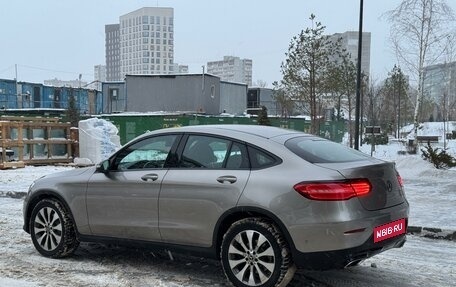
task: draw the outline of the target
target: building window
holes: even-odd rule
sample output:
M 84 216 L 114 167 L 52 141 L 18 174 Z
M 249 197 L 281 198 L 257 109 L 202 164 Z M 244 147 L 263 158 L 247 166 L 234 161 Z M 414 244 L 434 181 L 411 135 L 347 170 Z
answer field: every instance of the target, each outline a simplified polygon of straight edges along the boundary
M 147 24 L 149 19 L 149 17 L 147 16 L 142 16 L 142 22 L 143 24 Z

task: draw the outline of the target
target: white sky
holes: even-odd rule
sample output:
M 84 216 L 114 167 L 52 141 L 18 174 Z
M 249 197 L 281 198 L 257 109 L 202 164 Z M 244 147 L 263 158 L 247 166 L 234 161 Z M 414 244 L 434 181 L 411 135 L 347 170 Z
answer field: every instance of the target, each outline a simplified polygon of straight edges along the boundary
M 205 0 L 156 0 L 152 1 L 138 0 L 42 0 L 36 1 L 16 0 L 12 1 L 2 1 L 0 11 L 0 79 L 15 79 L 15 64 L 18 64 L 18 80 L 41 83 L 45 79 L 58 78 L 62 80 L 76 80 L 79 74 L 83 75 L 82 79 L 89 82 L 93 80 L 93 65 L 105 64 L 105 24 L 119 23 L 119 16 L 143 7 L 174 7 L 175 29 L 175 62 L 189 65 L 191 73 L 200 73 L 207 62 L 221 59 L 225 55 L 232 55 L 253 60 L 253 80 L 264 80 L 270 85 L 273 81 L 281 79 L 280 66 L 285 57 L 291 38 L 312 24 L 308 18 L 313 12 L 326 28 L 326 34 L 358 29 L 359 9 L 359 0 L 284 0 L 280 1 L 258 0 L 231 0 L 227 1 Z M 397 61 L 388 43 L 389 25 L 386 20 L 380 18 L 383 13 L 396 7 L 401 0 L 364 0 L 364 12 L 363 31 L 372 32 L 371 47 L 371 73 L 375 80 L 384 78 Z M 450 0 L 446 2 L 456 11 L 456 1 Z

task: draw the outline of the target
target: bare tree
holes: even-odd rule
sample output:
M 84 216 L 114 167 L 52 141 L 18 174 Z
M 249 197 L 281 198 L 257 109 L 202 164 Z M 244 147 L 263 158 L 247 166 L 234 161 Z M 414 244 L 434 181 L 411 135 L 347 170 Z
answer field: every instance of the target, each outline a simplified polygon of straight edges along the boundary
M 259 79 L 255 81 L 252 86 L 254 87 L 265 88 L 268 86 L 267 82 L 263 80 Z
M 353 113 L 355 108 L 355 101 L 354 97 L 356 93 L 356 67 L 354 62 L 352 61 L 351 56 L 348 52 L 340 48 L 340 40 L 334 43 L 338 50 L 337 57 L 334 57 L 329 66 L 326 78 L 326 82 L 327 88 L 326 92 L 331 95 L 332 100 L 336 108 L 336 117 L 339 121 L 341 117 L 341 110 L 344 109 L 348 112 L 348 114 L 349 146 L 353 147 L 354 126 L 352 121 L 354 117 Z
M 418 92 L 415 107 L 414 115 L 415 137 L 416 139 L 419 122 L 419 115 L 424 96 L 423 90 L 424 72 L 424 67 L 433 64 L 441 57 L 449 43 L 448 41 L 454 31 L 454 25 L 455 17 L 453 11 L 447 4 L 445 0 L 403 0 L 399 6 L 386 14 L 391 25 L 391 38 L 398 60 L 417 82 Z
M 277 103 L 277 110 L 281 111 L 280 112 L 280 116 L 284 118 L 286 118 L 292 115 L 295 105 L 293 100 L 290 96 L 290 95 L 286 93 L 284 87 L 278 82 L 276 81 L 272 83 L 273 87 L 273 97 Z

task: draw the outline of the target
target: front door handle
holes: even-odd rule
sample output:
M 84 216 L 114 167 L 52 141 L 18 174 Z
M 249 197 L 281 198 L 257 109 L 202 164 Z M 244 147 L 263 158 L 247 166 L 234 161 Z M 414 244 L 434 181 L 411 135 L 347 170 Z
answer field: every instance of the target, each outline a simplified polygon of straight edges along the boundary
M 237 180 L 238 179 L 234 176 L 221 176 L 217 178 L 217 181 L 220 183 L 225 183 L 223 182 L 227 181 L 232 184 L 236 182 Z
M 144 175 L 140 178 L 144 181 L 148 181 L 150 180 L 152 181 L 156 181 L 158 179 L 158 175 L 156 174 L 147 174 L 145 175 Z

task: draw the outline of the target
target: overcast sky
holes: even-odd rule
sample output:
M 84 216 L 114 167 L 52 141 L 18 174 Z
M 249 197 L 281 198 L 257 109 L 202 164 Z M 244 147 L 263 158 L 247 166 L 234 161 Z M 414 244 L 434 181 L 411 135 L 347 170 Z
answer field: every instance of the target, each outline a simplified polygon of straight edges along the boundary
M 42 83 L 46 79 L 74 80 L 81 74 L 83 80 L 89 82 L 93 80 L 93 65 L 105 64 L 105 24 L 119 23 L 119 16 L 143 7 L 174 7 L 175 39 L 175 62 L 189 65 L 190 73 L 200 73 L 208 61 L 220 60 L 224 55 L 230 55 L 253 59 L 253 80 L 263 80 L 269 84 L 281 78 L 280 65 L 284 58 L 291 38 L 312 24 L 308 18 L 312 12 L 322 24 L 326 26 L 326 34 L 330 34 L 352 30 L 358 30 L 359 8 L 359 0 L 284 0 L 280 1 L 258 0 L 227 0 L 223 1 L 207 0 L 156 0 L 152 1 L 138 0 L 16 0 L 2 1 L 0 13 L 0 79 L 15 79 L 15 64 L 18 64 L 17 75 L 19 81 Z M 371 73 L 374 78 L 383 79 L 395 64 L 396 59 L 388 43 L 389 23 L 381 17 L 383 13 L 398 6 L 401 0 L 364 0 L 363 31 L 372 33 L 371 46 Z M 456 1 L 449 0 L 448 3 L 455 11 Z

